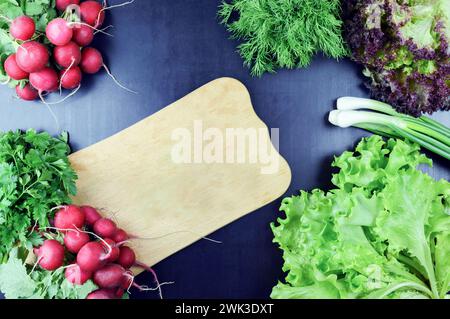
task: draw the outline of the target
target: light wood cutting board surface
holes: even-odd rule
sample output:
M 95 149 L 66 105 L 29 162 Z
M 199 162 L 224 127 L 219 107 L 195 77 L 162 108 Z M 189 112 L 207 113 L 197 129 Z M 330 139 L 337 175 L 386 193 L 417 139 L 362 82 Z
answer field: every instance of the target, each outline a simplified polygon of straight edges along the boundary
M 291 180 L 291 173 L 288 165 L 271 144 L 268 129 L 254 112 L 249 93 L 243 84 L 232 78 L 221 78 L 207 84 L 151 116 L 109 138 L 71 155 L 70 160 L 78 174 L 78 194 L 74 201 L 78 204 L 86 204 L 102 209 L 105 215 L 114 216 L 120 227 L 136 236 L 146 238 L 165 237 L 157 239 L 134 240 L 131 245 L 136 249 L 139 260 L 152 265 L 235 220 L 279 198 L 287 189 Z M 210 128 L 224 136 L 227 129 L 247 129 L 263 132 L 258 140 L 271 151 L 278 162 L 278 170 L 269 174 L 261 170 L 269 164 L 247 161 L 243 163 L 179 163 L 173 160 L 172 153 L 181 140 L 174 140 L 175 132 L 189 133 L 194 137 L 194 126 L 198 127 L 201 122 L 204 134 Z M 237 152 L 238 142 L 228 146 L 228 150 Z M 208 140 L 202 145 L 207 148 Z

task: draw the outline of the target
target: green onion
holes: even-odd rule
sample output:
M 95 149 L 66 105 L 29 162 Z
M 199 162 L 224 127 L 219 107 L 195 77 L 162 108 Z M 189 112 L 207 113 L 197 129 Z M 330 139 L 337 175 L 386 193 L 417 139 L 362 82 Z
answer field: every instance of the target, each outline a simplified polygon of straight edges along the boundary
M 437 154 L 447 159 L 450 159 L 450 128 L 428 117 L 424 116 L 417 118 L 407 115 L 399 113 L 388 104 L 369 99 L 350 97 L 344 97 L 337 100 L 337 110 L 330 111 L 329 120 L 332 124 L 341 127 L 346 128 L 351 126 L 361 128 L 382 136 L 408 139 Z

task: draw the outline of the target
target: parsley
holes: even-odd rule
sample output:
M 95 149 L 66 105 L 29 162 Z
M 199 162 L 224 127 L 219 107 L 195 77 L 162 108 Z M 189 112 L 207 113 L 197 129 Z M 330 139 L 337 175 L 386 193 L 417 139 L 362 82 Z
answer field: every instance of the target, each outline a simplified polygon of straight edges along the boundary
M 348 50 L 342 36 L 342 27 L 343 23 L 340 17 L 340 0 L 231 0 L 231 2 L 223 2 L 219 9 L 218 16 L 231 34 L 231 38 L 245 41 L 237 47 L 246 65 L 251 68 L 252 75 L 260 76 L 265 72 L 273 72 L 280 67 L 289 69 L 305 67 L 309 65 L 313 56 L 318 52 L 322 52 L 326 55 L 333 58 L 341 58 L 348 55 Z
M 0 133 L 0 263 L 5 262 L 12 248 L 19 244 L 23 247 L 30 249 L 40 243 L 40 237 L 30 232 L 30 228 L 37 223 L 41 227 L 47 227 L 49 223 L 48 218 L 53 216 L 50 210 L 55 206 L 70 203 L 70 195 L 76 195 L 76 172 L 71 168 L 68 158 L 70 152 L 67 133 L 63 133 L 60 137 L 54 138 L 45 132 L 38 133 L 34 130 L 29 130 L 25 132 L 19 131 L 14 132 Z
M 9 33 L 9 23 L 7 19 L 13 19 L 24 14 L 31 17 L 35 20 L 37 33 L 45 34 L 45 29 L 48 23 L 58 15 L 55 8 L 55 0 L 0 0 L 0 78 L 0 82 L 4 83 L 8 82 L 11 87 L 15 87 L 18 83 L 24 85 L 27 80 L 18 81 L 12 80 L 8 81 L 9 78 L 4 69 L 4 62 L 8 56 L 16 52 L 19 45 L 19 43 L 12 38 Z

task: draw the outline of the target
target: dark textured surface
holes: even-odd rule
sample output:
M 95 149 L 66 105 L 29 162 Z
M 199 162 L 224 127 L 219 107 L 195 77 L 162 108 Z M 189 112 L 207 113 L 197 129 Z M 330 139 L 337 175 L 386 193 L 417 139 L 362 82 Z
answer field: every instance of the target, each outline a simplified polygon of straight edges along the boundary
M 333 156 L 353 147 L 360 137 L 369 134 L 355 129 L 338 129 L 327 124 L 326 117 L 337 97 L 347 95 L 366 96 L 367 92 L 362 87 L 358 68 L 348 60 L 337 62 L 318 56 L 311 67 L 303 70 L 284 71 L 252 79 L 236 51 L 236 42 L 228 40 L 228 33 L 216 22 L 216 11 L 219 1 L 207 0 L 179 0 L 155 1 L 137 0 L 132 6 L 116 9 L 107 22 L 115 25 L 114 38 L 100 36 L 95 45 L 102 50 L 113 73 L 126 85 L 141 93 L 134 95 L 120 89 L 103 73 L 85 79 L 81 92 L 65 103 L 54 107 L 62 128 L 69 131 L 73 148 L 78 150 L 105 138 L 148 116 L 200 86 L 216 78 L 225 76 L 234 77 L 243 82 L 249 90 L 258 115 L 272 128 L 280 128 L 280 151 L 292 168 L 293 180 L 288 195 L 300 189 L 325 188 L 329 186 L 331 170 L 330 165 Z M 164 287 L 165 298 L 267 298 L 273 285 L 282 277 L 281 267 L 282 263 L 281 254 L 273 244 L 269 224 L 276 219 L 280 200 L 277 201 L 214 233 L 210 236 L 223 242 L 222 246 L 201 241 L 163 261 L 155 267 L 162 281 L 175 281 L 174 285 Z M 45 106 L 38 103 L 23 103 L 13 98 L 13 91 L 3 86 L 0 90 L 0 130 L 33 128 L 55 132 L 55 125 Z M 450 175 L 446 162 L 435 157 L 435 166 L 431 173 L 435 177 L 448 179 Z M 450 126 L 450 114 L 440 114 L 435 117 Z M 143 275 L 136 280 L 142 284 L 151 284 L 151 276 Z M 134 292 L 132 297 L 155 298 L 155 293 L 139 294 Z

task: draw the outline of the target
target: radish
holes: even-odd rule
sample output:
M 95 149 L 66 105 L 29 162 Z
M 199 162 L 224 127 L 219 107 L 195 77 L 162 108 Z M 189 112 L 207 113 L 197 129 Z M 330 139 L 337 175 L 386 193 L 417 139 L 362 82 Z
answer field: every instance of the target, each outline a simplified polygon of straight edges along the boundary
M 20 84 L 16 86 L 16 93 L 19 98 L 23 100 L 30 101 L 36 100 L 38 97 L 38 91 L 32 87 L 28 82 L 23 88 L 22 88 Z
M 10 26 L 9 30 L 12 37 L 17 40 L 26 41 L 30 40 L 33 36 L 35 34 L 36 28 L 34 20 L 32 18 L 23 15 L 18 17 L 13 20 Z
M 78 207 L 74 205 L 69 205 L 63 207 L 56 213 L 54 221 L 55 227 L 61 229 L 63 232 L 72 229 L 76 230 L 82 228 L 84 224 L 85 220 L 85 216 L 82 210 Z
M 96 209 L 90 206 L 81 206 L 80 208 L 85 214 L 85 221 L 86 225 L 92 227 L 95 223 L 97 221 L 102 218 L 101 216 Z
M 81 0 L 56 0 L 56 8 L 60 11 L 65 11 L 68 6 L 71 5 L 79 5 L 80 1 Z
M 97 242 L 89 242 L 81 248 L 77 255 L 76 259 L 77 263 L 83 271 L 93 272 L 101 268 L 105 263 L 106 253 L 104 247 L 101 243 Z
M 127 274 L 125 269 L 121 266 L 116 264 L 109 264 L 96 271 L 93 275 L 93 280 L 96 285 L 101 288 L 110 288 L 108 289 L 120 287 L 122 285 L 123 279 Z
M 43 244 L 39 249 L 35 249 L 35 253 L 38 258 L 38 263 L 43 269 L 51 271 L 55 270 L 59 268 L 63 265 L 64 261 L 64 248 L 58 241 L 54 240 L 46 240 Z
M 73 35 L 73 31 L 71 27 L 67 22 L 67 21 L 61 18 L 56 18 L 49 22 L 46 28 L 46 35 L 49 41 L 53 44 L 57 46 L 62 46 L 67 44 L 71 40 Z
M 89 294 L 86 299 L 117 299 L 117 298 L 113 292 L 109 290 L 105 289 L 99 289 Z
M 83 232 L 77 231 L 69 231 L 65 234 L 64 239 L 64 244 L 68 251 L 72 253 L 78 253 L 81 248 L 90 241 L 90 238 L 88 234 Z
M 82 20 L 83 21 L 88 24 L 96 28 L 100 27 L 103 23 L 105 18 L 105 14 L 104 9 L 100 3 L 96 1 L 94 1 L 88 0 L 90 1 L 85 1 L 80 4 L 80 12 Z
M 44 92 L 52 92 L 58 89 L 59 77 L 55 70 L 49 67 L 45 67 L 45 68 L 39 71 L 31 73 L 29 77 L 31 85 L 37 89 L 40 96 Z
M 88 47 L 83 49 L 82 53 L 82 57 L 81 61 L 80 66 L 83 72 L 89 74 L 95 74 L 103 67 L 107 73 L 119 87 L 123 88 L 123 89 L 136 94 L 137 92 L 127 88 L 118 81 L 103 62 L 103 58 L 100 52 L 96 48 Z
M 16 59 L 16 54 L 12 54 L 5 60 L 4 64 L 4 68 L 6 72 L 9 77 L 15 80 L 20 80 L 27 79 L 29 75 L 29 74 L 21 69 L 18 65 Z
M 101 218 L 94 224 L 93 229 L 96 234 L 104 238 L 109 238 L 113 237 L 117 229 L 116 223 L 110 219 L 106 218 Z
M 68 68 L 72 66 L 76 66 L 80 63 L 81 59 L 81 52 L 79 46 L 74 42 L 70 41 L 70 42 L 64 45 L 55 47 L 53 52 L 56 63 L 60 66 L 64 68 Z
M 102 242 L 105 251 L 109 251 L 107 250 L 110 249 L 109 253 L 106 254 L 106 259 L 105 259 L 107 263 L 111 263 L 116 261 L 119 257 L 120 251 L 120 249 L 113 240 L 109 238 L 105 238 L 104 241 L 106 242 Z
M 24 71 L 30 73 L 37 72 L 43 69 L 47 64 L 49 60 L 49 54 L 46 47 L 42 44 L 36 41 L 24 42 L 18 49 L 16 57 L 17 65 Z
M 88 281 L 92 276 L 93 275 L 89 272 L 84 271 L 80 269 L 80 268 L 77 264 L 73 264 L 66 268 L 65 273 L 65 278 L 71 283 L 75 285 L 82 285 Z
M 123 296 L 125 292 L 124 289 L 120 288 L 117 288 L 114 293 L 117 298 L 121 299 Z
M 73 29 L 73 36 L 72 41 L 76 42 L 79 46 L 85 47 L 91 44 L 94 38 L 94 32 L 92 28 L 85 25 L 76 25 Z
M 122 229 L 117 229 L 117 230 L 112 239 L 117 243 L 120 244 L 118 243 L 126 242 L 129 238 L 128 234 Z
M 136 260 L 136 256 L 133 250 L 126 246 L 124 246 L 120 248 L 120 253 L 118 259 L 117 258 L 117 263 L 126 269 L 130 268 L 135 264 Z
M 80 65 L 83 72 L 89 74 L 95 74 L 101 69 L 104 64 L 102 55 L 97 49 L 90 47 L 83 49 L 82 54 L 81 63 Z
M 79 67 L 75 66 L 68 69 L 62 70 L 60 76 L 60 82 L 62 88 L 69 89 L 69 90 L 77 88 L 81 83 L 82 77 L 82 73 Z

